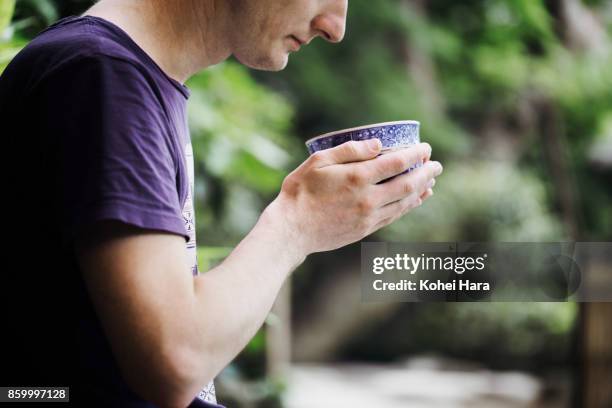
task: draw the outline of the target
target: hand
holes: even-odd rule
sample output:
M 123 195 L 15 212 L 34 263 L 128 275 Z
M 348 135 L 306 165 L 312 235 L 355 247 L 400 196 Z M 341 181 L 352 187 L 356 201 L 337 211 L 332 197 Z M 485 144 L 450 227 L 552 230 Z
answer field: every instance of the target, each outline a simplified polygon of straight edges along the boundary
M 278 218 L 292 244 L 297 246 L 304 256 L 311 253 L 335 249 L 359 240 L 396 220 L 423 202 L 432 195 L 436 177 L 442 173 L 441 163 L 430 160 L 431 148 L 429 144 L 423 143 L 379 156 L 381 144 L 377 138 L 367 141 L 351 141 L 333 148 L 316 152 L 285 178 L 279 195 L 265 211 L 269 219 Z M 399 174 L 418 163 L 424 163 L 421 167 L 393 178 L 385 183 L 376 183 Z

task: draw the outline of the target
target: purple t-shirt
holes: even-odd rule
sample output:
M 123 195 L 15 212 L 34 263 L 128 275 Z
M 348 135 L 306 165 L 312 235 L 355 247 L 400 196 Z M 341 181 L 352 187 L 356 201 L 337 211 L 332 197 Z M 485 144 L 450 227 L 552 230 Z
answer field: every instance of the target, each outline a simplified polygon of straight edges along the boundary
M 30 251 L 15 250 L 15 258 L 44 253 L 45 265 L 21 261 L 22 271 L 11 276 L 18 291 L 28 287 L 12 304 L 23 316 L 14 318 L 10 327 L 15 334 L 13 343 L 16 353 L 22 352 L 15 376 L 23 382 L 15 385 L 42 385 L 62 379 L 64 385 L 70 384 L 73 401 L 82 401 L 90 406 L 153 407 L 130 390 L 122 377 L 86 291 L 73 251 L 75 233 L 83 226 L 102 220 L 116 220 L 145 229 L 165 231 L 183 236 L 192 262 L 192 274 L 198 274 L 197 268 L 193 198 L 193 156 L 186 114 L 189 89 L 171 78 L 119 27 L 101 18 L 72 16 L 61 20 L 41 33 L 17 55 L 0 78 L 0 101 L 1 125 L 7 129 L 11 154 L 21 155 L 20 167 L 35 175 L 35 179 L 16 169 L 11 197 L 16 200 L 16 213 L 42 213 L 27 223 L 28 233 L 18 228 L 27 244 Z M 44 342 L 21 320 L 42 317 L 63 321 L 56 326 L 44 322 Z M 212 381 L 194 400 L 191 407 L 217 407 Z M 22 296 L 45 303 L 29 310 Z M 60 301 L 49 298 L 48 292 L 65 297 Z M 61 368 L 62 358 L 71 363 Z M 47 357 L 50 353 L 64 356 Z

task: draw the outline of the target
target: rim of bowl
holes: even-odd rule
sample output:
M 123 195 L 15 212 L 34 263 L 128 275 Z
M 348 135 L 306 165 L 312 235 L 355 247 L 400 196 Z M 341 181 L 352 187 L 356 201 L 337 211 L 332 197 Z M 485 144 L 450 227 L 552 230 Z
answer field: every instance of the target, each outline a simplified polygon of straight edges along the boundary
M 337 134 L 360 130 L 368 128 L 372 128 L 386 126 L 402 124 L 410 124 L 415 125 L 415 124 L 420 126 L 420 122 L 415 120 L 403 120 L 399 121 L 395 121 L 376 123 L 372 124 L 349 128 L 334 131 L 330 132 L 310 138 L 304 143 L 307 145 L 318 139 L 329 137 Z

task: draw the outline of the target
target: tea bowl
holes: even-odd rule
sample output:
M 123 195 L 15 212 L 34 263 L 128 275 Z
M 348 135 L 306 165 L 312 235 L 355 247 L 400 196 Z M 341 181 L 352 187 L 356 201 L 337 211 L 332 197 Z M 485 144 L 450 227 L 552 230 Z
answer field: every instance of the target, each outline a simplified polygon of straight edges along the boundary
M 420 122 L 412 120 L 399 121 L 379 123 L 339 130 L 313 137 L 305 142 L 307 148 L 310 154 L 314 152 L 331 148 L 352 140 L 358 141 L 377 138 L 381 141 L 382 145 L 381 155 L 398 149 L 405 148 L 420 143 L 420 137 L 419 132 L 420 126 Z M 405 171 L 401 174 L 408 172 L 414 168 L 420 166 L 420 163 L 415 166 Z
M 305 142 L 310 154 L 316 151 L 322 150 L 334 147 L 351 140 L 359 141 L 368 139 L 377 138 L 382 142 L 382 153 L 391 150 L 420 143 L 419 131 L 420 125 L 419 121 L 408 120 L 400 121 L 379 123 L 339 130 L 327 133 L 312 138 Z

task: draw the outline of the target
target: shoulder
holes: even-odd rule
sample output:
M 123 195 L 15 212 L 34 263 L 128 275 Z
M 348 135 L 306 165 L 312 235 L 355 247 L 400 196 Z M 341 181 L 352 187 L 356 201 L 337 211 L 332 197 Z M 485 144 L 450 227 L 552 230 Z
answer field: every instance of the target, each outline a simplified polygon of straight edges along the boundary
M 16 71 L 19 78 L 23 80 L 23 90 L 33 90 L 47 79 L 59 76 L 64 77 L 74 75 L 74 81 L 84 77 L 82 74 L 98 76 L 111 75 L 118 81 L 128 82 L 137 77 L 144 83 L 153 84 L 154 74 L 133 46 L 122 34 L 100 24 L 92 18 L 82 17 L 73 17 L 61 20 L 42 32 L 25 47 L 15 58 L 7 68 L 9 72 Z
M 132 46 L 121 33 L 103 25 L 97 20 L 92 17 L 71 17 L 60 20 L 42 32 L 28 44 L 21 54 L 26 58 L 31 58 L 48 69 L 52 69 L 56 66 L 69 61 L 85 59 L 106 58 L 128 61 L 136 65 L 142 62 Z

